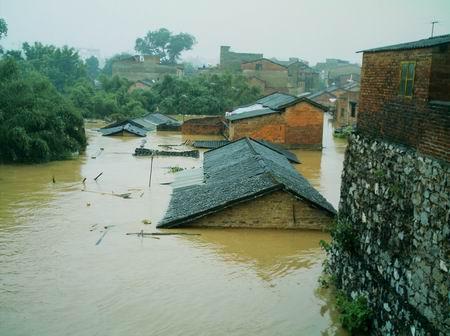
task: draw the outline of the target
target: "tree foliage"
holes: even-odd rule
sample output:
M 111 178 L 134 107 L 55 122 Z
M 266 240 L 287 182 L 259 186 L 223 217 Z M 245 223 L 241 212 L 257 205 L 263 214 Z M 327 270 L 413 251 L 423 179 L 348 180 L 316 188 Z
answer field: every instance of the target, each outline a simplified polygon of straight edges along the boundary
M 0 106 L 0 162 L 41 162 L 66 158 L 70 153 L 82 150 L 86 146 L 86 141 L 82 117 L 70 102 L 58 92 L 49 80 L 43 75 L 25 68 L 21 68 L 19 63 L 10 56 L 0 60 Z
M 112 76 L 112 65 L 114 61 L 121 60 L 127 58 L 132 57 L 132 55 L 124 52 L 125 53 L 120 53 L 113 56 L 107 59 L 104 66 L 101 73 L 107 76 Z
M 95 80 L 98 76 L 100 72 L 99 64 L 99 60 L 94 56 L 91 56 L 85 60 L 85 64 L 86 70 L 88 76 L 91 80 Z
M 22 47 L 27 62 L 38 72 L 49 78 L 54 85 L 60 92 L 64 92 L 65 88 L 73 85 L 79 80 L 86 77 L 85 65 L 74 48 L 70 48 L 66 46 L 59 48 L 52 45 L 45 45 L 39 42 L 36 42 L 31 45 L 29 43 L 25 42 Z
M 0 40 L 6 36 L 7 36 L 8 29 L 7 26 L 6 21 L 2 18 L 0 18 Z M 0 54 L 3 53 L 3 49 L 1 45 L 0 46 Z
M 142 38 L 136 39 L 135 46 L 136 51 L 142 54 L 154 55 L 159 57 L 162 64 L 176 64 L 179 59 L 182 52 L 187 50 L 191 50 L 196 41 L 195 37 L 187 33 L 180 33 L 175 35 L 166 28 L 161 28 L 158 30 L 150 31 Z

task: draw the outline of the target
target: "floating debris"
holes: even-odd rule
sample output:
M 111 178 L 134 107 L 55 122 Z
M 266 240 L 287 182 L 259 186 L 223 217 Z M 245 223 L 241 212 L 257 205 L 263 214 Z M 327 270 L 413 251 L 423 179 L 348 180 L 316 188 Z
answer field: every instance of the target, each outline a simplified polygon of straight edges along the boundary
M 137 156 L 179 156 L 188 157 L 199 158 L 199 152 L 198 150 L 178 151 L 162 151 L 144 148 L 136 148 L 135 151 L 134 155 Z
M 167 169 L 169 169 L 169 173 L 176 173 L 184 170 L 184 168 L 177 166 L 172 166 Z
M 142 220 L 142 223 L 145 224 L 151 224 L 152 223 L 151 220 L 147 219 Z
M 159 232 L 154 232 L 146 233 L 141 230 L 141 232 L 135 233 L 126 233 L 126 235 L 130 235 L 147 236 L 161 236 L 180 235 L 184 235 L 199 236 L 202 234 L 196 233 L 189 233 L 179 232 L 175 233 Z

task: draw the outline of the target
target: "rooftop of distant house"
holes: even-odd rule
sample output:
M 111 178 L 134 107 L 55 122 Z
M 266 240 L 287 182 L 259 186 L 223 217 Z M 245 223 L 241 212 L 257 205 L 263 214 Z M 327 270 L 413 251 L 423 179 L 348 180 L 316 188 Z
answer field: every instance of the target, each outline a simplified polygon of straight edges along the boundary
M 199 178 L 198 169 L 191 174 L 196 176 L 186 177 L 188 183 L 177 182 L 180 187 L 175 188 L 166 214 L 157 227 L 172 227 L 181 225 L 236 204 L 247 201 L 277 191 L 285 191 L 318 207 L 332 214 L 337 213 L 332 205 L 315 189 L 309 183 L 303 176 L 298 173 L 285 156 L 259 142 L 249 138 L 244 138 L 204 153 L 203 178 Z
M 432 47 L 444 44 L 450 43 L 450 34 L 442 35 L 428 38 L 410 42 L 403 43 L 387 46 L 369 49 L 357 51 L 360 52 L 374 52 L 391 51 L 404 50 L 424 48 Z
M 258 99 L 255 103 L 239 107 L 234 110 L 227 115 L 226 114 L 226 119 L 232 121 L 236 120 L 243 119 L 265 115 L 280 112 L 286 108 L 297 104 L 301 102 L 306 102 L 319 108 L 324 111 L 328 111 L 326 107 L 311 100 L 305 97 L 298 97 L 280 92 L 276 92 Z

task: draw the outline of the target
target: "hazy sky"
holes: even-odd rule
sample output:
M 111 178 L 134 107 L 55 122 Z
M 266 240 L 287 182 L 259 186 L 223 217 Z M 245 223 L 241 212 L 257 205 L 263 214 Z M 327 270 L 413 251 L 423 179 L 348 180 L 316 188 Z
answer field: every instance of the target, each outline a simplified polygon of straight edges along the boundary
M 7 48 L 18 48 L 23 41 L 39 41 L 60 46 L 65 44 L 79 48 L 90 48 L 99 49 L 103 58 L 122 51 L 132 52 L 136 38 L 144 35 L 147 31 L 165 27 L 174 32 L 187 32 L 193 34 L 198 41 L 193 50 L 184 54 L 185 59 L 198 57 L 210 63 L 218 63 L 220 45 L 230 45 L 234 51 L 261 52 L 266 57 L 275 57 L 283 59 L 294 56 L 308 60 L 312 64 L 327 58 L 340 58 L 360 62 L 360 54 L 354 54 L 358 50 L 430 37 L 432 19 L 440 21 L 435 28 L 435 35 L 450 34 L 450 0 L 247 0 L 101 0 L 0 0 L 0 16 L 6 20 L 9 28 L 8 37 L 0 43 Z

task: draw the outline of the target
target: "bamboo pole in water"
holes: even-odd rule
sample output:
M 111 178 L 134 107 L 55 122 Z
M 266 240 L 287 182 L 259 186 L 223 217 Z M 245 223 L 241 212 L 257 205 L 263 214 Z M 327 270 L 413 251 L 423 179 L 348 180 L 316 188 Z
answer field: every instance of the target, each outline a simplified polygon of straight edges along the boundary
M 151 158 L 151 164 L 150 168 L 149 181 L 149 189 L 151 186 L 151 182 L 152 176 L 153 164 L 154 156 L 152 153 Z

